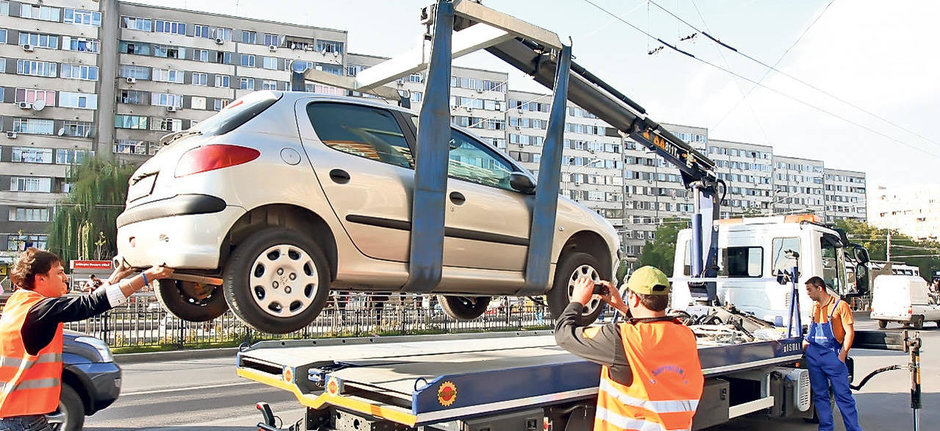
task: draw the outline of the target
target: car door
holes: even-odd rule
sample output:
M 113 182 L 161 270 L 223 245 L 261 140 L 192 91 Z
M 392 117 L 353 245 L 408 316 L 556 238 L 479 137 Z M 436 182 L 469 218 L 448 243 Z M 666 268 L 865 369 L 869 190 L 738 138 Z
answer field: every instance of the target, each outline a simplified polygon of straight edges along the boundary
M 452 129 L 449 154 L 448 183 L 445 224 L 444 266 L 452 266 L 500 270 L 523 271 L 525 266 L 534 196 L 515 191 L 510 186 L 510 174 L 515 171 L 522 171 L 489 146 L 458 130 Z
M 409 143 L 414 137 L 403 132 L 400 116 L 382 108 L 345 102 L 314 101 L 298 107 L 298 118 L 307 118 L 309 122 L 300 125 L 304 145 L 314 170 L 332 209 L 357 248 L 365 255 L 373 258 L 405 262 L 408 258 L 410 235 L 410 217 L 414 172 L 414 165 Z

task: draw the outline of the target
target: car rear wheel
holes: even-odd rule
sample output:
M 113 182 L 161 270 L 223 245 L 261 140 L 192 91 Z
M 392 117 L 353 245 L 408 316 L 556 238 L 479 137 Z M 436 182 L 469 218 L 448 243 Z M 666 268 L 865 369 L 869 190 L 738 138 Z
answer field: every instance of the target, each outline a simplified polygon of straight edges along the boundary
M 313 321 L 325 305 L 329 294 L 330 274 L 328 262 L 319 246 L 304 234 L 294 229 L 275 227 L 259 231 L 237 246 L 226 265 L 223 277 L 223 288 L 226 299 L 234 314 L 251 327 L 267 333 L 286 333 L 301 329 Z
M 439 301 L 443 310 L 448 316 L 457 320 L 471 320 L 481 316 L 486 310 L 492 298 L 487 296 L 479 297 L 451 296 L 446 296 L 440 295 Z
M 563 256 L 556 270 L 552 289 L 547 294 L 548 306 L 553 316 L 558 318 L 571 301 L 571 296 L 576 281 L 582 277 L 587 277 L 596 282 L 602 281 L 598 271 L 599 264 L 596 258 L 587 253 L 573 252 Z M 599 297 L 593 297 L 585 307 L 578 319 L 578 325 L 583 326 L 594 322 L 602 311 L 605 304 Z
M 915 329 L 919 330 L 923 329 L 924 325 L 924 316 L 922 315 L 916 315 L 911 317 L 911 326 Z
M 84 403 L 78 393 L 69 384 L 62 384 L 59 405 L 57 411 L 47 416 L 51 427 L 54 431 L 78 431 L 83 428 L 85 413 Z
M 888 322 L 885 320 L 878 320 L 878 325 L 879 329 L 886 329 Z
M 198 322 L 210 321 L 222 315 L 228 308 L 221 287 L 192 282 L 169 279 L 160 279 L 154 293 L 158 300 L 171 314 L 185 321 Z

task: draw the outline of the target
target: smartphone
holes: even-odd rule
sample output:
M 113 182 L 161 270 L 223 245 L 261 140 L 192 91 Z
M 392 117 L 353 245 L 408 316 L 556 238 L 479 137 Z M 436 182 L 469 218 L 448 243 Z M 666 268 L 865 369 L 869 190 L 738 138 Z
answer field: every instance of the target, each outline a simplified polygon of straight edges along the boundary
M 592 293 L 595 294 L 602 295 L 606 295 L 608 294 L 608 290 L 607 286 L 603 284 L 599 284 L 595 283 L 593 289 Z

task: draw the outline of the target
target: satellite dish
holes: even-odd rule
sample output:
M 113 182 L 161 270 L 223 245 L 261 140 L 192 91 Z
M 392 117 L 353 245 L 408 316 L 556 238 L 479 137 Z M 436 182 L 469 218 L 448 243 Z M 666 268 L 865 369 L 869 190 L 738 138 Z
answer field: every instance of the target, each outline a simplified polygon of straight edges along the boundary
M 38 99 L 33 102 L 32 107 L 35 111 L 40 111 L 44 109 L 46 105 L 46 103 L 44 99 Z
M 60 136 L 64 136 L 65 132 L 65 128 L 60 128 L 59 130 L 58 128 L 57 135 Z

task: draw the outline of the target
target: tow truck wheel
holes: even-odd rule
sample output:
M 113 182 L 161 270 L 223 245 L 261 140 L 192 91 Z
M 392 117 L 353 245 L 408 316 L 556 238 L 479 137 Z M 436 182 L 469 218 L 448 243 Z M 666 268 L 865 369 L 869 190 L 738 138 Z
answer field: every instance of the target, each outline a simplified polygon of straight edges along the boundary
M 919 330 L 923 329 L 924 325 L 924 316 L 922 315 L 916 315 L 911 317 L 911 326 L 915 329 Z
M 223 287 L 225 298 L 234 314 L 251 327 L 266 333 L 288 333 L 303 328 L 315 319 L 327 302 L 331 278 L 328 262 L 318 245 L 301 232 L 289 228 L 273 227 L 256 232 L 235 248 L 223 272 Z
M 451 296 L 446 296 L 440 295 L 439 301 L 445 314 L 454 319 L 459 320 L 471 320 L 480 316 L 486 311 L 491 298 L 487 296 L 479 297 Z
M 888 322 L 885 320 L 878 320 L 878 325 L 879 329 L 886 329 Z
M 154 291 L 155 295 L 162 306 L 173 315 L 185 321 L 198 322 L 210 321 L 222 315 L 228 308 L 220 286 L 206 285 L 192 282 L 169 279 L 160 279 Z
M 596 258 L 587 253 L 575 252 L 564 255 L 556 270 L 552 289 L 547 292 L 547 300 L 550 311 L 555 318 L 559 317 L 570 302 L 575 282 L 582 277 L 588 277 L 597 282 L 602 280 L 597 270 L 600 266 Z M 587 325 L 595 321 L 602 311 L 605 304 L 599 297 L 594 297 L 585 307 L 578 321 L 579 326 Z

